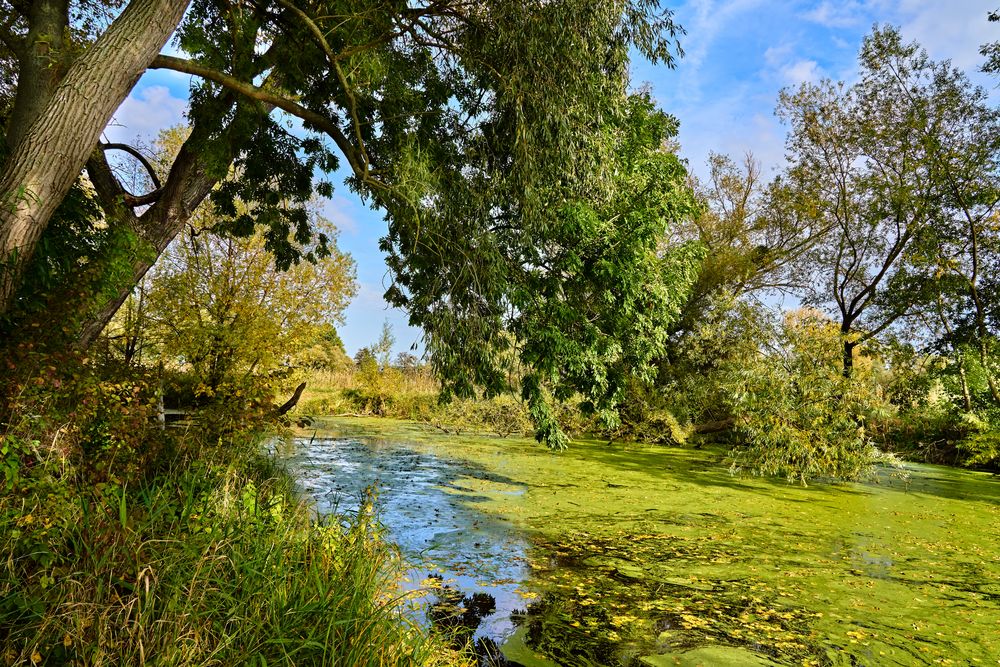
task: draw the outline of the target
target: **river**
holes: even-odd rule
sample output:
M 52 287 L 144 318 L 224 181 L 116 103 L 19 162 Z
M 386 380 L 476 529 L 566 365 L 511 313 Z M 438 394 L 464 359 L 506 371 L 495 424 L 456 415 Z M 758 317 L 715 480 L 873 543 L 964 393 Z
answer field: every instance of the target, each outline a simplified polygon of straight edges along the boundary
M 989 474 L 910 464 L 908 480 L 887 476 L 877 483 L 797 486 L 780 481 L 730 476 L 718 451 L 579 441 L 564 453 L 552 453 L 529 440 L 440 435 L 414 424 L 386 420 L 331 420 L 297 438 L 282 454 L 319 512 L 352 511 L 366 486 L 377 485 L 381 522 L 412 565 L 405 586 L 418 593 L 419 613 L 477 645 L 482 665 L 623 667 L 673 665 L 1000 665 L 1000 481 Z

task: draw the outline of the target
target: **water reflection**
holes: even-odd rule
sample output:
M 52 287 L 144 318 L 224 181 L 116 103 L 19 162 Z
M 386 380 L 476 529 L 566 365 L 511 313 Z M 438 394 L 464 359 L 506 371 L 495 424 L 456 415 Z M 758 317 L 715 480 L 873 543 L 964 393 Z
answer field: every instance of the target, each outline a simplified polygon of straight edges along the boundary
M 314 500 L 319 514 L 355 511 L 366 487 L 376 486 L 380 519 L 387 530 L 387 538 L 399 546 L 411 567 L 403 588 L 417 593 L 423 618 L 446 630 L 460 646 L 468 643 L 476 646 L 482 665 L 498 666 L 514 664 L 503 660 L 498 648 L 513 632 L 512 613 L 524 606 L 518 587 L 527 576 L 525 561 L 527 544 L 523 536 L 510 525 L 478 510 L 474 505 L 483 498 L 469 485 L 474 482 L 488 483 L 509 493 L 523 493 L 523 487 L 500 476 L 463 464 L 376 439 L 338 438 L 296 439 L 293 449 L 284 456 L 304 492 Z

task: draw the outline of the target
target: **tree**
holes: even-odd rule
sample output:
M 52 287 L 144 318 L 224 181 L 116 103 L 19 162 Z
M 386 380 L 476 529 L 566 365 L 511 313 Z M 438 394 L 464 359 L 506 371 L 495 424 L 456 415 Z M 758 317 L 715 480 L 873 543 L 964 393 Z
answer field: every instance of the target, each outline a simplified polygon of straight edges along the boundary
M 717 307 L 726 308 L 728 303 L 747 298 L 759 298 L 765 294 L 794 292 L 797 286 L 788 269 L 820 238 L 820 230 L 801 225 L 797 217 L 786 213 L 787 206 L 780 178 L 768 183 L 762 179 L 760 163 L 749 153 L 738 163 L 730 156 L 713 153 L 708 158 L 709 176 L 705 183 L 693 178 L 693 186 L 701 206 L 700 214 L 682 222 L 672 232 L 673 242 L 696 241 L 705 247 L 705 257 L 690 295 L 674 328 L 677 339 L 698 328 L 710 309 Z
M 884 418 L 892 410 L 874 380 L 871 364 L 862 365 L 851 378 L 844 377 L 840 367 L 841 338 L 838 325 L 815 310 L 804 309 L 787 314 L 781 327 L 776 332 L 758 331 L 763 350 L 730 367 L 727 384 L 736 418 L 736 428 L 745 439 L 744 447 L 735 450 L 733 468 L 737 470 L 744 468 L 763 475 L 781 474 L 803 484 L 814 478 L 857 479 L 872 475 L 876 464 L 896 464 L 895 458 L 876 449 L 868 427 L 873 418 Z
M 923 259 L 938 240 L 935 229 L 953 216 L 956 173 L 944 156 L 957 157 L 983 134 L 982 113 L 969 114 L 970 106 L 980 105 L 983 97 L 949 63 L 934 63 L 916 43 L 905 44 L 894 28 L 879 28 L 865 39 L 860 56 L 861 79 L 852 87 L 827 81 L 782 93 L 777 111 L 792 126 L 787 147 L 791 162 L 783 177 L 789 203 L 787 214 L 796 216 L 804 227 L 823 230 L 822 241 L 802 257 L 794 274 L 807 288 L 804 295 L 808 303 L 819 306 L 831 305 L 837 310 L 843 342 L 843 370 L 850 376 L 856 346 L 877 336 L 920 308 L 934 307 L 933 271 Z
M 77 56 L 74 47 L 81 37 L 71 28 L 69 0 L 46 0 L 30 3 L 11 2 L 7 8 L 12 20 L 4 24 L 3 43 L 7 49 L 6 60 L 17 59 L 17 88 L 3 135 L 6 149 L 0 174 L 0 197 L 5 203 L 0 212 L 0 315 L 11 308 L 25 271 L 52 216 L 67 195 L 98 142 L 98 137 L 141 73 L 146 69 L 179 23 L 187 4 L 186 0 L 134 0 L 104 32 Z
M 355 289 L 353 261 L 332 246 L 330 254 L 314 263 L 302 262 L 282 272 L 275 269 L 261 233 L 245 238 L 215 235 L 212 216 L 207 211 L 194 217 L 192 231 L 177 237 L 153 272 L 148 294 L 148 316 L 159 335 L 159 348 L 163 357 L 189 368 L 202 393 L 209 396 L 244 390 L 253 378 L 266 378 L 319 338 L 340 317 Z
M 385 369 L 389 368 L 393 345 L 395 344 L 396 339 L 389 322 L 387 320 L 383 322 L 379 340 L 369 348 L 380 369 Z
M 421 372 L 421 364 L 420 359 L 410 352 L 402 351 L 395 356 L 392 366 L 402 372 L 404 376 L 411 377 L 416 375 Z
M 266 227 L 265 244 L 281 268 L 291 265 L 306 246 L 325 253 L 325 238 L 310 227 L 304 207 L 314 193 L 329 194 L 333 185 L 323 180 L 344 159 L 349 169 L 348 185 L 386 214 L 390 231 L 384 242 L 395 280 L 387 296 L 428 331 L 435 367 L 459 394 L 481 387 L 492 394 L 505 388 L 505 364 L 513 357 L 540 369 L 523 383 L 551 443 L 561 442 L 544 406 L 547 384 L 562 396 L 575 387 L 592 397 L 598 410 L 614 410 L 623 372 L 644 367 L 683 280 L 674 287 L 655 258 L 655 239 L 669 221 L 686 215 L 689 201 L 679 160 L 659 150 L 676 125 L 642 98 L 626 94 L 629 51 L 672 65 L 679 29 L 654 0 L 468 3 L 448 0 L 387 3 L 361 11 L 353 4 L 327 0 L 278 0 L 273 3 L 193 1 L 175 35 L 187 58 L 157 54 L 188 4 L 171 0 L 132 0 L 91 45 L 81 49 L 72 37 L 56 38 L 72 61 L 32 111 L 14 112 L 8 127 L 29 127 L 24 135 L 7 131 L 11 153 L 0 168 L 0 191 L 15 203 L 0 212 L 0 250 L 6 259 L 0 313 L 9 313 L 21 279 L 55 211 L 84 165 L 109 224 L 133 240 L 129 274 L 85 319 L 79 339 L 87 345 L 209 193 L 221 230 L 247 236 L 255 223 Z M 145 194 L 129 193 L 114 176 L 104 154 L 121 146 L 98 146 L 98 135 L 137 77 L 147 66 L 193 74 L 190 133 L 160 186 Z M 15 19 L 3 36 L 10 53 L 43 44 L 32 8 L 12 3 Z M 68 25 L 66 0 L 43 0 Z M 640 334 L 621 346 L 628 321 L 638 321 Z M 18 67 L 18 93 L 33 84 Z M 285 127 L 289 115 L 302 123 L 301 133 Z M 579 317 L 568 315 L 580 301 L 588 303 Z
M 1000 40 L 982 45 L 980 51 L 981 55 L 987 58 L 982 68 L 984 72 L 996 74 L 1000 72 Z M 996 10 L 988 13 L 987 17 L 989 22 L 1000 22 L 1000 10 Z
M 330 371 L 344 370 L 352 364 L 351 358 L 347 356 L 343 343 L 333 323 L 325 323 L 319 327 L 310 345 L 298 353 L 293 358 L 293 362 L 311 369 Z

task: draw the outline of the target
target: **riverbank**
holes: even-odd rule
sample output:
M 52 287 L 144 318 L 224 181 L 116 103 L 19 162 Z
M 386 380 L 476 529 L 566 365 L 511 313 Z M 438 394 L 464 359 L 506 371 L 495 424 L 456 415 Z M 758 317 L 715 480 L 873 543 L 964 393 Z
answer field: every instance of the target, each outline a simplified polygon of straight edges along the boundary
M 517 525 L 530 540 L 528 590 L 538 596 L 519 623 L 527 645 L 559 664 L 669 664 L 716 650 L 715 661 L 728 651 L 737 665 L 753 659 L 781 664 L 992 664 L 1000 653 L 1000 538 L 992 528 L 1000 518 L 1000 487 L 988 474 L 911 464 L 909 481 L 887 477 L 878 484 L 817 485 L 806 488 L 765 479 L 730 477 L 718 451 L 578 441 L 565 453 L 551 453 L 528 439 L 443 436 L 417 424 L 377 419 L 322 420 L 308 435 L 384 440 L 468 464 L 489 473 L 459 480 L 481 511 Z M 510 483 L 522 486 L 524 494 L 510 494 Z
M 4 555 L 0 578 L 0 665 L 300 665 L 309 664 L 422 666 L 463 664 L 463 660 L 408 620 L 395 590 L 403 569 L 397 550 L 386 541 L 368 503 L 349 516 L 332 515 L 317 523 L 312 507 L 300 499 L 285 468 L 260 451 L 260 437 L 248 432 L 213 442 L 192 431 L 187 433 L 151 433 L 140 445 L 150 447 L 155 436 L 163 451 L 156 466 L 131 476 L 107 458 L 99 462 L 100 478 L 57 455 L 40 461 L 37 451 L 17 450 L 11 437 L 2 440 L 4 469 L 19 464 L 16 476 L 8 475 L 0 499 L 0 550 Z

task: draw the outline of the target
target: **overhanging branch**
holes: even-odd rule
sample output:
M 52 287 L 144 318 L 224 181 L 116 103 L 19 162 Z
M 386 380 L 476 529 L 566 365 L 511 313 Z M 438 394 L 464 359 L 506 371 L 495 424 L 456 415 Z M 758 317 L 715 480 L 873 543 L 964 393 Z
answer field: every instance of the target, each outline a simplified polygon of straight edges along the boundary
M 328 117 L 307 108 L 294 101 L 193 61 L 160 54 L 150 64 L 149 69 L 168 69 L 197 76 L 216 83 L 245 97 L 274 106 L 299 118 L 330 137 L 336 144 L 348 161 L 355 175 L 365 183 L 379 190 L 389 190 L 388 186 L 370 175 L 357 149 L 352 145 L 339 126 Z

